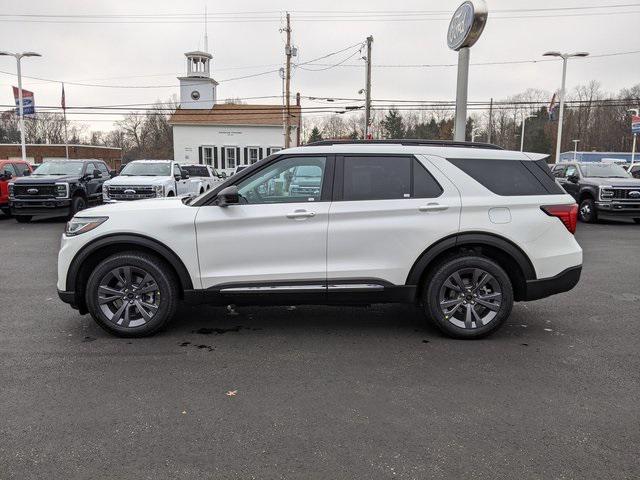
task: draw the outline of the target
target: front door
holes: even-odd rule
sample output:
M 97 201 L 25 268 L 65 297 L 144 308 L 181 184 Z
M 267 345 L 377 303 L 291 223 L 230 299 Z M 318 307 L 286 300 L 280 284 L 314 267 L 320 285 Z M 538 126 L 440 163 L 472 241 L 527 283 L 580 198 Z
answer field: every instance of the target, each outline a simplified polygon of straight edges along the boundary
M 321 293 L 325 291 L 328 216 L 331 185 L 332 170 L 332 159 L 326 156 L 290 156 L 280 158 L 238 182 L 240 203 L 223 207 L 209 205 L 200 207 L 196 219 L 196 229 L 201 278 L 203 289 L 214 287 L 237 292 L 249 289 L 253 291 L 281 292 L 287 289 L 316 290 Z M 302 166 L 315 174 L 315 187 L 301 191 L 292 184 L 295 170 Z
M 189 179 L 182 179 L 183 172 L 179 165 L 175 164 L 173 166 L 173 174 L 175 178 L 179 178 L 179 180 L 176 180 L 176 195 L 184 195 L 189 193 L 189 189 L 190 181 Z
M 357 284 L 362 288 L 379 288 L 381 284 L 405 285 L 411 266 L 430 245 L 448 235 L 458 233 L 460 214 L 460 195 L 454 185 L 424 157 L 404 155 L 346 155 L 336 158 L 336 179 L 334 201 L 331 206 L 328 234 L 328 262 L 327 273 L 330 297 L 334 289 L 337 293 L 347 284 Z

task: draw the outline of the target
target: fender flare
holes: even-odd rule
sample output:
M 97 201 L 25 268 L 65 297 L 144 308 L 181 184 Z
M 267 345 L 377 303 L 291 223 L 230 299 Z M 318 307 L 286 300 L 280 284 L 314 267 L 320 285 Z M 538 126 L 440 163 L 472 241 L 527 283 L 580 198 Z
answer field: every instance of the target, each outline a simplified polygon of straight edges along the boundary
M 75 290 L 78 275 L 83 264 L 92 254 L 105 247 L 120 244 L 134 245 L 147 248 L 153 251 L 166 261 L 174 268 L 178 276 L 183 291 L 193 289 L 193 284 L 187 269 L 182 261 L 175 252 L 165 245 L 158 241 L 142 235 L 136 234 L 114 234 L 97 238 L 90 243 L 84 246 L 75 256 L 71 262 L 66 277 L 66 288 Z
M 528 257 L 520 248 L 510 241 L 498 235 L 478 232 L 464 232 L 466 233 L 455 234 L 445 238 L 432 245 L 423 252 L 414 263 L 407 277 L 406 285 L 418 285 L 421 279 L 422 275 L 433 261 L 441 254 L 447 250 L 455 247 L 459 247 L 467 245 L 483 245 L 499 249 L 512 258 L 518 264 L 526 280 L 534 280 L 537 278 L 533 265 Z

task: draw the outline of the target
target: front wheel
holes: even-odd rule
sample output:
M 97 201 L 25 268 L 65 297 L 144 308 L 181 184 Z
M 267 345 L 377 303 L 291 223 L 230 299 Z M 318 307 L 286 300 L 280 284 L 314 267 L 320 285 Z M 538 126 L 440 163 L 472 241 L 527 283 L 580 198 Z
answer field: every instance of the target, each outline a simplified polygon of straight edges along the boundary
M 593 223 L 597 222 L 597 214 L 596 207 L 595 203 L 593 199 L 588 198 L 583 200 L 580 204 L 579 211 L 579 218 L 582 222 L 589 223 Z
M 465 255 L 448 260 L 441 264 L 427 280 L 423 298 L 427 315 L 431 318 L 439 329 L 449 336 L 462 339 L 471 339 L 483 337 L 497 330 L 510 314 L 513 304 L 513 287 L 508 275 L 499 265 L 489 258 L 477 256 Z
M 83 210 L 87 207 L 87 203 L 85 199 L 81 196 L 77 196 L 72 199 L 70 213 L 69 211 L 69 216 L 70 218 L 80 211 Z
M 136 252 L 126 252 L 111 256 L 99 263 L 89 277 L 85 296 L 88 309 L 95 321 L 105 330 L 119 337 L 140 337 L 152 335 L 165 326 L 172 318 L 177 307 L 179 294 L 176 280 L 169 266 L 163 261 L 154 256 Z

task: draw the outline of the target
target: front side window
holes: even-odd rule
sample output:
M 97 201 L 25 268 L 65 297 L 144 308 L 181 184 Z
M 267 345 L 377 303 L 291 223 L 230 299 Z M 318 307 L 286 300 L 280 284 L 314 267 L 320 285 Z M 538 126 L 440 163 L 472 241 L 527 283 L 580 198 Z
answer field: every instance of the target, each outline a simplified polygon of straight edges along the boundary
M 109 177 L 109 171 L 105 164 L 103 163 L 96 163 L 96 165 L 98 169 L 101 173 L 103 177 Z
M 236 147 L 225 147 L 225 152 L 227 168 L 235 168 L 236 166 Z
M 173 168 L 173 174 L 174 176 L 178 175 L 181 176 L 182 174 L 182 173 L 179 166 L 178 165 L 174 165 Z
M 34 173 L 33 175 L 81 175 L 84 167 L 84 162 L 68 161 L 52 161 L 41 164 Z
M 0 173 L 8 173 L 15 177 L 16 176 L 18 176 L 17 173 L 16 169 L 15 169 L 13 164 L 7 163 L 2 167 L 2 171 Z
M 566 166 L 556 166 L 555 168 L 554 166 L 553 173 L 554 177 L 559 178 L 564 178 L 565 176 Z
M 182 170 L 189 174 L 190 177 L 210 177 L 208 168 L 204 165 L 200 166 L 201 165 L 189 165 L 187 166 L 181 166 Z
M 571 165 L 567 167 L 567 168 L 564 176 L 568 178 L 569 177 L 577 175 L 577 170 L 576 166 L 572 165 Z
M 312 202 L 320 200 L 323 185 L 326 162 L 326 157 L 290 157 L 278 161 L 241 181 L 238 185 L 241 203 L 256 204 L 281 203 Z
M 127 164 L 122 170 L 120 174 L 122 176 L 171 176 L 171 164 L 168 162 L 138 162 L 134 161 Z

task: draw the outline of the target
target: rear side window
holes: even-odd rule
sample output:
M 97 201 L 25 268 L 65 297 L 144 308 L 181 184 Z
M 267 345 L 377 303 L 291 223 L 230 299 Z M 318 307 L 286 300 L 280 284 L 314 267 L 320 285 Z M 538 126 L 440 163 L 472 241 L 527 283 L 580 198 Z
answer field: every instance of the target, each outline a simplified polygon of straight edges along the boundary
M 457 159 L 449 159 L 450 162 L 494 193 L 504 196 L 546 195 L 551 194 L 564 194 L 564 191 L 552 178 L 549 170 L 545 163 L 544 168 L 536 162 L 512 160 Z
M 344 166 L 344 173 L 343 200 L 347 201 L 368 200 L 381 200 L 415 198 L 435 198 L 442 194 L 443 189 L 419 161 L 414 157 L 391 156 L 393 157 L 375 156 L 368 157 L 360 156 L 347 156 L 343 158 Z

